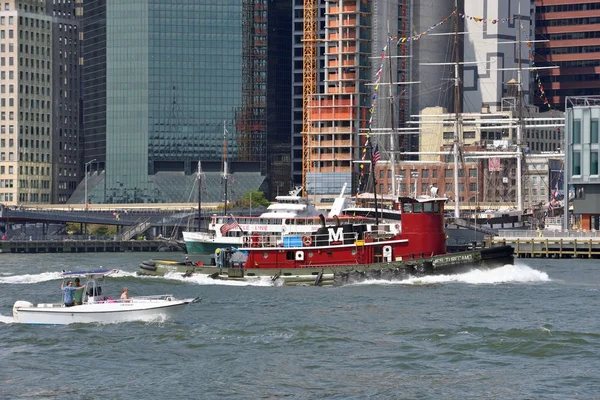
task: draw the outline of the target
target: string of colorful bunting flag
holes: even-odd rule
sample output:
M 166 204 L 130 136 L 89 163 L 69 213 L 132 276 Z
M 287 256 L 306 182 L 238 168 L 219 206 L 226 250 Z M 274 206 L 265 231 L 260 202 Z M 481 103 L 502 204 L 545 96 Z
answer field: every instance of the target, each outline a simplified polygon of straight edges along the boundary
M 373 118 L 375 111 L 375 104 L 377 99 L 384 63 L 389 45 L 392 40 L 396 41 L 396 45 L 400 45 L 409 42 L 419 40 L 424 36 L 447 22 L 453 16 L 474 21 L 485 25 L 489 23 L 493 24 L 513 22 L 519 18 L 512 17 L 493 19 L 488 19 L 480 17 L 475 17 L 460 13 L 455 10 L 449 15 L 419 34 L 407 37 L 389 37 L 388 42 L 381 52 L 381 64 L 375 75 L 375 79 L 371 105 L 369 112 L 369 119 L 361 157 L 360 170 L 358 184 L 359 192 L 362 188 L 365 171 L 365 162 L 367 159 L 367 145 L 371 139 L 372 125 Z M 553 108 L 546 96 L 540 76 L 535 68 L 535 59 L 530 41 L 525 40 L 529 49 L 529 55 L 530 65 L 535 73 L 535 78 L 540 95 L 538 96 L 549 109 Z
M 360 163 L 359 170 L 358 188 L 357 195 L 362 188 L 365 172 L 365 162 L 367 159 L 367 145 L 371 139 L 372 123 L 375 110 L 375 105 L 377 98 L 386 54 L 391 41 L 396 41 L 396 45 L 400 45 L 402 43 L 419 40 L 424 36 L 449 20 L 454 15 L 456 15 L 456 9 L 450 15 L 439 22 L 433 25 L 425 31 L 419 34 L 408 37 L 388 37 L 388 42 L 383 49 L 381 55 L 381 63 L 379 68 L 375 74 L 375 79 L 371 105 L 369 111 L 369 119 L 362 152 L 361 159 L 364 163 Z
M 408 37 L 391 37 L 392 40 L 396 40 L 396 44 L 399 45 L 399 44 L 418 40 L 430 32 L 434 30 L 448 21 L 452 16 L 456 15 L 456 9 L 450 15 L 439 22 L 433 25 L 427 29 L 423 32 L 419 33 L 419 34 Z

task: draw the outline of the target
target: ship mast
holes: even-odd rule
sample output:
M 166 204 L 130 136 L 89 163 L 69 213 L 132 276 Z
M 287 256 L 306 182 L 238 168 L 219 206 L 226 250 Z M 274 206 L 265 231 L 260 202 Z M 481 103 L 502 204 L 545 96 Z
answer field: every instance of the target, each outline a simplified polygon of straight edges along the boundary
M 460 100 L 459 63 L 459 49 L 458 30 L 459 26 L 458 9 L 458 0 L 455 0 L 455 24 L 454 39 L 455 57 L 454 72 L 455 76 L 454 81 L 454 106 L 455 116 L 453 142 L 454 176 L 454 184 L 455 204 L 454 215 L 456 219 L 460 218 L 459 199 L 459 172 L 458 174 L 459 165 L 458 161 L 459 155 L 459 140 Z
M 389 83 L 390 81 L 389 90 L 390 112 L 391 129 L 392 129 L 390 136 L 390 162 L 391 166 L 392 186 L 392 193 L 395 199 L 398 194 L 396 189 L 395 178 L 396 175 L 395 170 L 395 166 L 396 162 L 395 157 L 395 142 L 397 133 L 396 130 L 394 114 L 395 113 L 394 102 L 395 99 L 394 92 L 396 92 L 396 87 L 392 83 L 394 82 L 393 75 L 392 61 L 391 46 L 391 38 L 389 32 L 389 20 L 388 23 L 388 45 L 389 51 L 388 55 L 389 77 Z
M 225 125 L 225 121 L 223 121 L 223 169 L 222 182 L 224 186 L 224 215 L 227 215 L 228 191 L 228 175 L 227 154 L 227 140 L 226 135 L 227 131 Z
M 372 137 L 370 137 L 368 143 L 368 151 L 370 155 L 371 169 L 371 173 L 373 185 L 374 204 L 375 208 L 375 225 L 378 226 L 379 224 L 378 206 L 377 195 L 377 183 L 375 171 L 375 164 L 373 161 L 373 154 Z
M 203 228 L 202 223 L 203 222 L 202 217 L 202 185 L 204 174 L 202 173 L 201 166 L 201 161 L 198 161 L 197 179 L 198 183 L 198 231 L 201 232 Z
M 519 1 L 518 13 L 517 36 L 517 50 L 518 72 L 518 88 L 517 111 L 518 115 L 517 138 L 517 167 L 516 165 L 517 173 L 517 207 L 518 211 L 522 212 L 524 208 L 523 204 L 522 187 L 522 157 L 523 159 L 522 139 L 524 126 L 522 96 L 523 96 L 522 87 L 522 74 L 521 51 L 521 14 L 520 3 Z

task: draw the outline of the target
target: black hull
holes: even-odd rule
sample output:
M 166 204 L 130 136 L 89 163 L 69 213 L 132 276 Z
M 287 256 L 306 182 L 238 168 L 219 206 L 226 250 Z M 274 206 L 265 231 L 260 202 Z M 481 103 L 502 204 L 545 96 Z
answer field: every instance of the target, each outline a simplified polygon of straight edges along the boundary
M 156 271 L 157 269 L 156 265 L 151 265 L 143 263 L 142 262 L 139 266 L 140 269 L 150 271 Z

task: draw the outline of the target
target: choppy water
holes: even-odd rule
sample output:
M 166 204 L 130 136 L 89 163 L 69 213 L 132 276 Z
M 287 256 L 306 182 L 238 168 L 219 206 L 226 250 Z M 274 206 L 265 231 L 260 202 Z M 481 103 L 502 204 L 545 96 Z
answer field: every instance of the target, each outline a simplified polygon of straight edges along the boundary
M 518 260 L 517 265 L 459 275 L 429 277 L 396 282 L 372 282 L 335 288 L 305 287 L 272 287 L 267 280 L 253 285 L 234 284 L 199 278 L 185 279 L 174 276 L 162 278 L 138 277 L 134 274 L 141 260 L 166 254 L 93 254 L 69 255 L 0 255 L 0 398 L 72 399 L 260 398 L 347 399 L 600 399 L 600 331 L 599 314 L 600 262 L 579 260 Z M 117 296 L 125 285 L 132 295 L 172 293 L 180 297 L 202 296 L 202 302 L 188 307 L 178 322 L 128 323 L 103 325 L 31 326 L 12 323 L 12 304 L 19 299 L 35 301 L 60 301 L 60 271 L 101 267 L 121 269 L 105 289 Z

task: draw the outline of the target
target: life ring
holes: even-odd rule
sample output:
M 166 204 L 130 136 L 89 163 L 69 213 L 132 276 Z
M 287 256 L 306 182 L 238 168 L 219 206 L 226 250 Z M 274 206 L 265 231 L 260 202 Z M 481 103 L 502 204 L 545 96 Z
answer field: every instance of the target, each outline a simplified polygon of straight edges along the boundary
M 312 245 L 312 237 L 308 235 L 306 235 L 302 237 L 302 242 L 304 246 L 308 247 Z

